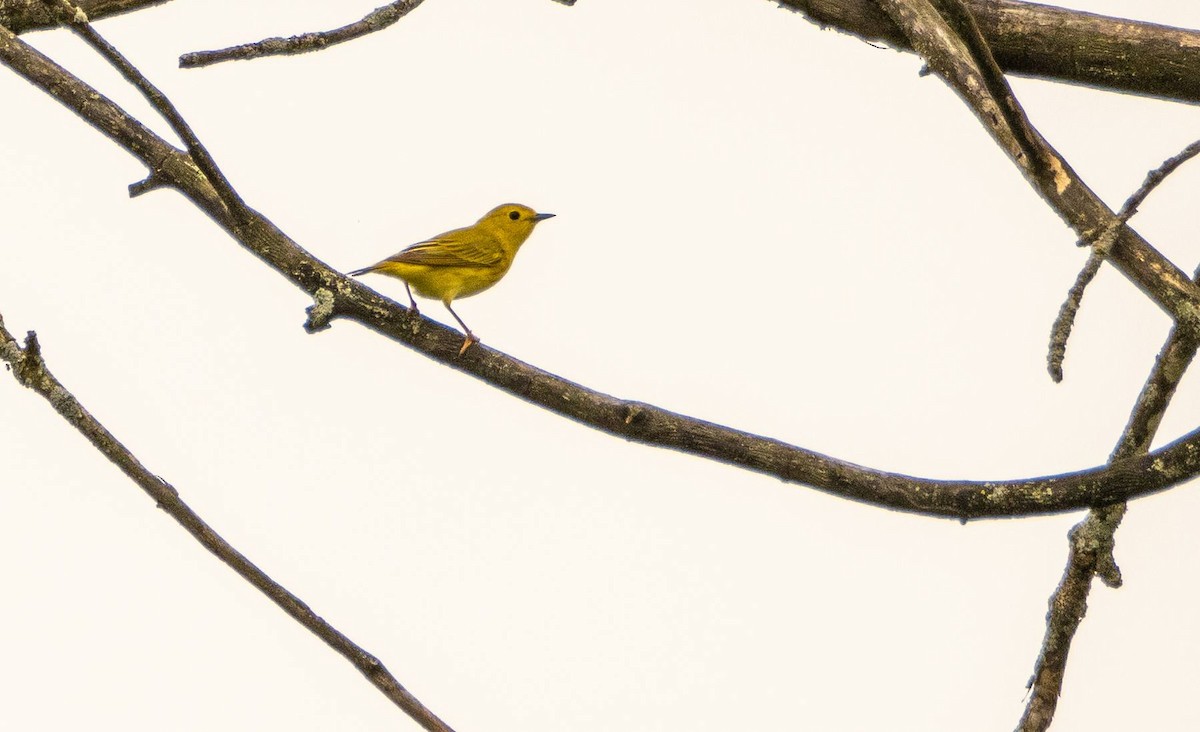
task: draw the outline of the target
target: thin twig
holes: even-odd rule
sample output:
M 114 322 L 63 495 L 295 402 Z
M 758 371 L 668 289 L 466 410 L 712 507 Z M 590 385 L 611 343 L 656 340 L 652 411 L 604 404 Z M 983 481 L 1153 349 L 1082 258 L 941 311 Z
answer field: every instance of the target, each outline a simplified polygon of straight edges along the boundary
M 35 332 L 29 331 L 23 349 L 7 329 L 0 316 L 0 359 L 11 365 L 16 380 L 45 398 L 65 420 L 77 429 L 95 447 L 141 488 L 203 546 L 276 604 L 286 613 L 349 661 L 389 699 L 425 728 L 434 732 L 452 732 L 451 728 L 405 689 L 377 658 L 359 646 L 311 610 L 308 605 L 271 578 L 218 534 L 180 498 L 176 489 L 148 469 L 77 400 L 47 369 Z
M 1167 159 L 1157 168 L 1149 172 L 1142 184 L 1126 201 L 1118 215 L 1118 219 L 1123 222 L 1127 221 L 1135 214 L 1148 195 L 1172 173 L 1184 163 L 1200 154 L 1200 139 L 1187 146 L 1177 154 Z
M 1068 293 L 1053 324 L 1047 358 L 1048 371 L 1054 383 L 1060 383 L 1063 379 L 1063 366 L 1067 345 L 1084 292 L 1099 271 L 1104 260 L 1103 256 L 1096 251 L 1092 251 Z
M 437 361 L 538 406 L 591 427 L 639 443 L 676 450 L 806 485 L 856 501 L 927 515 L 964 519 L 1008 517 L 1065 511 L 1130 498 L 1175 486 L 1200 472 L 1200 429 L 1149 456 L 1106 468 L 1027 480 L 986 482 L 930 480 L 872 470 L 779 441 L 671 412 L 645 403 L 616 398 L 582 386 L 481 345 L 460 358 L 461 333 L 428 319 L 413 317 L 407 309 L 335 271 L 303 249 L 259 213 L 247 208 L 249 218 L 240 226 L 187 158 L 128 116 L 124 111 L 14 36 L 0 29 L 0 61 L 83 117 L 153 169 L 162 181 L 184 194 L 238 241 L 288 280 L 326 305 L 325 319 L 348 317 Z
M 1113 222 L 1092 242 L 1085 241 L 1080 243 L 1093 245 L 1093 250 L 1070 290 L 1052 327 L 1048 357 L 1048 370 L 1053 381 L 1061 383 L 1063 376 L 1063 364 L 1068 340 L 1087 285 L 1092 281 L 1115 240 L 1117 227 L 1123 225 L 1133 216 L 1149 194 L 1169 175 L 1185 162 L 1200 153 L 1200 139 L 1185 147 L 1182 151 L 1163 162 L 1159 167 L 1149 172 L 1141 186 L 1126 200 Z
M 196 68 L 232 60 L 248 60 L 266 56 L 295 55 L 317 51 L 382 30 L 394 24 L 422 3 L 423 0 L 399 0 L 375 9 L 360 20 L 332 30 L 306 33 L 289 37 L 275 37 L 223 49 L 185 53 L 179 59 L 180 68 Z

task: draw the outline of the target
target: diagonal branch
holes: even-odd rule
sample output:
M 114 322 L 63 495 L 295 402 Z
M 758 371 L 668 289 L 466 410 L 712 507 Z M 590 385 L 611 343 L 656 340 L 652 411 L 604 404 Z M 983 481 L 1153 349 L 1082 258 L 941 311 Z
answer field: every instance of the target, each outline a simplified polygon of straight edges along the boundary
M 196 68 L 232 60 L 248 60 L 266 56 L 285 55 L 295 55 L 317 51 L 382 30 L 394 24 L 422 3 L 423 0 L 397 0 L 374 10 L 356 22 L 329 31 L 311 32 L 289 37 L 274 37 L 223 49 L 185 53 L 180 58 L 179 64 L 181 68 Z
M 308 605 L 271 578 L 212 529 L 180 498 L 176 489 L 146 468 L 123 444 L 86 410 L 76 397 L 57 380 L 45 365 L 36 335 L 30 330 L 23 349 L 7 329 L 0 316 L 0 359 L 9 364 L 16 380 L 45 398 L 65 420 L 78 430 L 92 445 L 138 485 L 203 546 L 276 604 L 286 613 L 349 661 L 389 699 L 427 730 L 434 732 L 454 732 L 449 727 L 402 686 L 378 659 L 359 646 L 311 610 Z
M 965 4 L 975 18 L 1000 67 L 1008 73 L 1190 103 L 1200 102 L 1200 31 L 1105 16 L 1065 8 L 1013 0 L 965 0 Z M 823 27 L 829 26 L 869 41 L 881 41 L 903 50 L 913 50 L 906 32 L 873 0 L 775 0 L 779 5 L 802 14 Z
M 352 319 L 427 356 L 529 402 L 599 430 L 645 444 L 673 449 L 814 487 L 838 496 L 904 511 L 960 519 L 1008 517 L 1064 511 L 1131 498 L 1175 486 L 1200 472 L 1200 429 L 1149 456 L 1098 469 L 1028 480 L 980 482 L 931 480 L 873 470 L 772 439 L 682 415 L 644 403 L 616 398 L 587 388 L 486 347 L 474 348 L 460 359 L 461 334 L 433 321 L 415 316 L 402 307 L 332 269 L 299 246 L 262 215 L 249 208 L 244 222 L 235 221 L 208 181 L 190 159 L 129 117 L 124 111 L 17 38 L 0 27 L 0 62 L 46 91 L 149 166 L 163 182 L 177 189 L 249 250 L 317 301 L 307 326 L 316 331 L 336 317 Z

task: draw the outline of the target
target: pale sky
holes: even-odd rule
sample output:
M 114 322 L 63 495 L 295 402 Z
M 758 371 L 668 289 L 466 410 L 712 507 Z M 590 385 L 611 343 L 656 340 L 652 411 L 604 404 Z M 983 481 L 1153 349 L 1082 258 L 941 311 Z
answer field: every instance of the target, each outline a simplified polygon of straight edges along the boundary
M 915 58 L 819 28 L 765 0 L 581 0 L 571 9 L 546 0 L 429 0 L 390 30 L 317 54 L 179 71 L 179 53 L 344 24 L 379 3 L 180 1 L 97 25 L 174 100 L 246 200 L 319 258 L 346 272 L 512 200 L 558 215 L 535 231 L 504 282 L 455 308 L 487 345 L 589 387 L 768 436 L 878 469 L 942 478 L 1015 478 L 1084 469 L 1106 461 L 1170 323 L 1114 269 L 1105 267 L 1085 299 L 1059 386 L 1045 374 L 1046 336 L 1085 253 L 951 91 Z M 1015 726 L 1043 633 L 1046 602 L 1065 566 L 1067 530 L 1084 514 L 966 524 L 884 511 L 690 456 L 625 442 L 547 413 L 342 320 L 316 336 L 301 330 L 307 299 L 172 191 L 127 198 L 143 166 L 9 71 L 0 74 L 3 220 L 0 310 L 12 332 L 38 331 L 49 367 L 98 418 L 235 546 L 387 666 L 406 687 L 458 731 L 1007 730 Z M 389 730 L 418 728 L 341 659 L 202 549 L 36 396 L 9 379 L 0 385 L 0 551 L 7 590 L 0 614 L 0 727 L 16 730 Z M 1200 728 L 1196 490 L 1186 487 L 1134 502 L 1117 538 L 1124 589 L 1095 588 L 1074 649 L 1054 731 Z M 1190 106 L 1017 78 L 1012 84 L 1035 125 L 1114 209 L 1165 158 L 1200 136 L 1200 111 Z M 1187 272 L 1195 268 L 1197 162 L 1154 192 L 1132 225 Z M 165 134 L 167 126 L 79 40 L 59 31 L 25 37 Z M 1076 8 L 1200 28 L 1200 4 L 1186 0 L 1079 0 Z M 1155 444 L 1195 428 L 1200 383 L 1186 379 Z M 402 283 L 372 276 L 365 283 L 403 301 Z M 453 325 L 438 303 L 423 312 Z

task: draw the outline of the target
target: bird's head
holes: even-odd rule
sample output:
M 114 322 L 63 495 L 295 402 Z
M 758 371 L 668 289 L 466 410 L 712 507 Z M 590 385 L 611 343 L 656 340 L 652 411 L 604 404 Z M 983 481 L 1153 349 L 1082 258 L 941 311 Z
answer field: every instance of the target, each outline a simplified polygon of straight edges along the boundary
M 493 232 L 498 236 L 518 246 L 525 241 L 539 222 L 555 216 L 550 213 L 539 213 L 525 205 L 509 203 L 498 206 L 490 211 L 478 221 L 478 226 Z

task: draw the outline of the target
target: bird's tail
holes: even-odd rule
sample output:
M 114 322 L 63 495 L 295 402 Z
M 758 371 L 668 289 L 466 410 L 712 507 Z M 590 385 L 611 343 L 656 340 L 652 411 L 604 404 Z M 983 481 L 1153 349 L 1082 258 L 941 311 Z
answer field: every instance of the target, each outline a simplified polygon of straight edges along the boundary
M 357 276 L 371 272 L 376 269 L 376 265 L 372 265 L 367 267 L 355 270 L 347 273 L 350 276 Z

